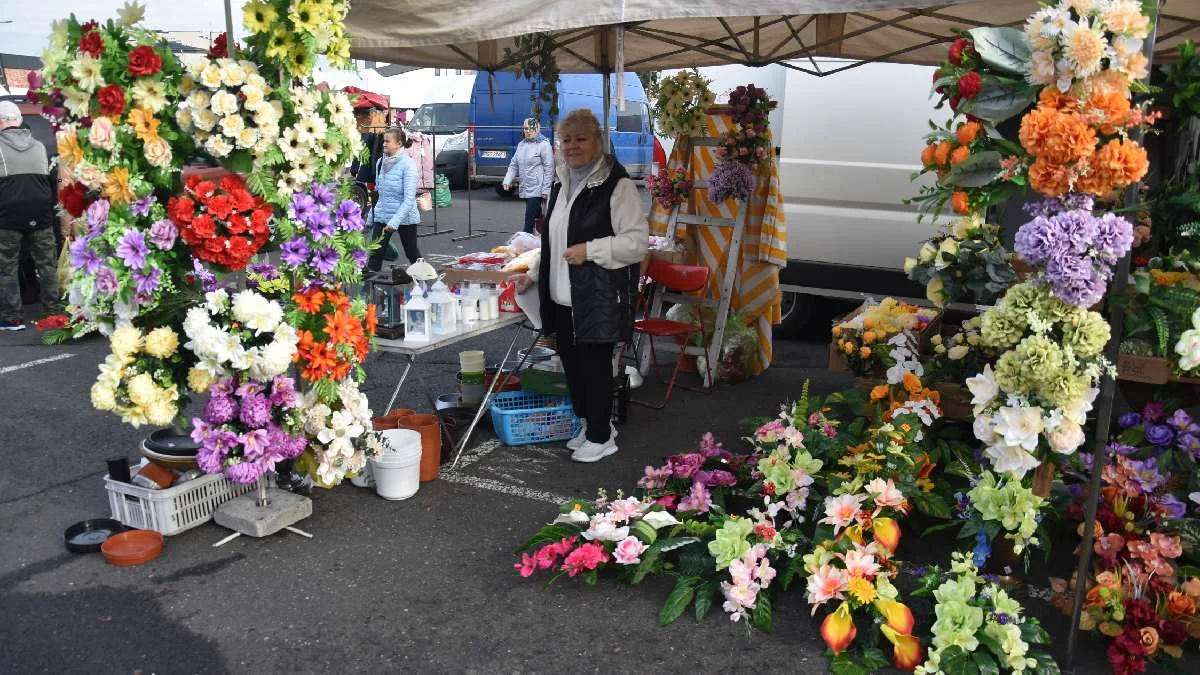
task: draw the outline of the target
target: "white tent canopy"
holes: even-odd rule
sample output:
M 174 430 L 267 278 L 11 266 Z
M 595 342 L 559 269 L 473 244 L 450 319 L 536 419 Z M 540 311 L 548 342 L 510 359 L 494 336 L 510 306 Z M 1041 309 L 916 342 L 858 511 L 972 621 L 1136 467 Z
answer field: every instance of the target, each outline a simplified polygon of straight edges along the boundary
M 487 70 L 512 68 L 504 59 L 504 49 L 514 47 L 514 37 L 544 31 L 554 36 L 557 66 L 564 72 L 611 72 L 623 61 L 623 69 L 636 72 L 735 63 L 754 66 L 789 61 L 793 67 L 821 74 L 811 57 L 840 57 L 854 60 L 936 64 L 945 57 L 945 43 L 955 38 L 955 31 L 988 25 L 1021 25 L 1038 4 L 1032 0 L 759 0 L 737 3 L 728 0 L 465 0 L 453 4 L 426 0 L 354 0 L 347 20 L 355 58 L 430 67 L 451 67 Z M 1169 0 L 1160 15 L 1155 61 L 1169 60 L 1181 40 L 1200 37 L 1200 0 Z

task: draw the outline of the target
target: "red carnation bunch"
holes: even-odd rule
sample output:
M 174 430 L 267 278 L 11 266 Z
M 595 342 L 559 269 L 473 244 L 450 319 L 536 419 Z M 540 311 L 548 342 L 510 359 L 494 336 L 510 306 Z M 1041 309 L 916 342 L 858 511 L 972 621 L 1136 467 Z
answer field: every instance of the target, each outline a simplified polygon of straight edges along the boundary
M 219 265 L 231 271 L 242 269 L 267 241 L 270 233 L 268 224 L 272 213 L 271 207 L 262 199 L 251 194 L 242 179 L 235 175 L 227 175 L 218 182 L 191 175 L 185 182 L 184 195 L 172 197 L 167 204 L 168 217 L 176 226 L 195 257 L 207 262 Z

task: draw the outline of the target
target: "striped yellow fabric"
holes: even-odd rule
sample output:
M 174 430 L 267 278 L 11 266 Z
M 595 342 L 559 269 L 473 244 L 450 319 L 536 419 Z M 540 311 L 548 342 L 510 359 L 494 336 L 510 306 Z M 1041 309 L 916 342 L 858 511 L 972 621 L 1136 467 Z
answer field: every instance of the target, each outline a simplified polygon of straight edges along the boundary
M 741 312 L 752 322 L 758 336 L 759 351 L 755 373 L 760 372 L 771 364 L 773 351 L 771 326 L 780 321 L 781 301 L 779 286 L 779 271 L 787 262 L 786 224 L 778 168 L 775 160 L 759 166 L 755 190 L 748 203 L 732 200 L 717 204 L 708 199 L 706 188 L 693 189 L 689 203 L 681 206 L 681 212 L 699 216 L 743 219 L 749 207 L 749 219 L 745 227 L 739 259 L 739 269 L 732 306 L 733 310 Z M 714 271 L 711 282 L 714 296 L 718 295 L 732 234 L 729 229 L 681 227 L 676 235 L 682 238 L 696 237 L 696 250 L 701 262 Z M 715 146 L 695 146 L 691 149 L 690 178 L 696 185 L 709 179 L 717 160 Z M 729 115 L 718 108 L 707 116 L 707 136 L 717 138 L 733 126 Z M 651 233 L 661 235 L 666 232 L 671 212 L 654 202 L 649 218 Z M 687 143 L 677 141 L 667 166 L 674 169 L 685 167 Z

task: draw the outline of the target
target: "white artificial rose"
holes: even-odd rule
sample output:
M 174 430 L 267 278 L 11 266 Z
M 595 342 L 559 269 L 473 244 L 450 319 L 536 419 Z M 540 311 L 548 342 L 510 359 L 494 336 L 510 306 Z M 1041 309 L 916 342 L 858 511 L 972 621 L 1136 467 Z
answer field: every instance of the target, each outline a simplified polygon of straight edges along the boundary
M 234 87 L 240 87 L 245 81 L 246 77 L 246 73 L 238 62 L 231 59 L 219 59 L 218 62 L 220 69 L 222 82 L 227 86 Z
M 998 396 L 1000 391 L 990 364 L 986 364 L 983 372 L 966 380 L 966 385 L 973 397 L 971 403 L 977 407 L 986 406 Z
M 1021 478 L 1027 472 L 1036 468 L 1040 463 L 1036 457 L 1019 446 L 1009 445 L 1002 442 L 988 447 L 984 451 L 985 456 L 991 461 L 994 469 L 998 472 L 1008 474 L 1016 478 Z
M 1041 408 L 1033 407 L 1011 407 L 1007 406 L 999 409 L 994 416 L 994 420 L 996 433 L 1004 438 L 1007 444 L 1021 447 L 1031 452 L 1037 449 L 1040 436 L 1045 427 Z
M 222 84 L 222 73 L 220 67 L 215 63 L 210 63 L 203 68 L 197 78 L 198 82 L 203 86 L 211 90 L 216 90 L 220 88 Z
M 1047 440 L 1052 450 L 1061 454 L 1071 454 L 1085 442 L 1085 434 L 1082 427 L 1069 420 L 1063 420 L 1058 426 L 1047 434 Z
M 223 116 L 236 115 L 238 112 L 238 98 L 231 92 L 222 90 L 217 92 L 212 96 L 210 105 L 213 113 L 218 116 Z
M 211 104 L 212 96 L 209 92 L 202 90 L 197 90 L 188 95 L 186 102 L 187 107 L 196 112 L 209 109 Z
M 652 511 L 645 514 L 642 519 L 657 530 L 666 526 L 679 524 L 678 520 L 668 512 L 664 511 Z
M 246 128 L 243 118 L 235 114 L 230 114 L 222 118 L 219 123 L 223 134 L 228 137 L 235 140 L 240 138 L 241 134 Z
M 919 250 L 918 257 L 921 263 L 926 263 L 932 262 L 937 253 L 937 249 L 931 242 L 925 242 Z
M 1182 333 L 1174 348 L 1179 357 L 1179 367 L 1186 371 L 1195 369 L 1200 366 L 1200 329 L 1190 329 Z M 1196 318 L 1192 320 L 1197 323 Z
M 997 440 L 992 416 L 980 414 L 975 417 L 973 424 L 973 432 L 976 439 L 985 444 L 992 444 Z
M 207 152 L 218 158 L 227 156 L 233 149 L 233 145 L 224 136 L 218 135 L 213 135 L 205 140 L 204 146 Z
M 947 357 L 951 360 L 960 360 L 966 356 L 969 352 L 969 348 L 965 345 L 956 345 L 948 349 Z
M 197 129 L 204 132 L 212 132 L 218 121 L 218 117 L 210 110 L 206 109 L 195 110 L 193 116 L 194 124 Z

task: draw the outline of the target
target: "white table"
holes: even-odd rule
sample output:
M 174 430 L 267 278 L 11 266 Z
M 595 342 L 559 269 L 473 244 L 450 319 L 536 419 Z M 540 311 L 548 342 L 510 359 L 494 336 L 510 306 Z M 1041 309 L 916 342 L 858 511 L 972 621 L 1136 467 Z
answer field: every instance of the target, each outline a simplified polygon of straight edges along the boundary
M 468 324 L 459 323 L 456 332 L 440 335 L 434 334 L 429 341 L 416 342 L 376 338 L 375 347 L 378 351 L 403 355 L 407 362 L 384 413 L 391 410 L 403 385 L 416 362 L 417 356 L 507 327 L 522 324 L 526 318 L 523 313 L 502 313 L 500 318 Z M 501 378 L 497 376 L 493 378 L 477 411 L 467 431 L 462 435 L 457 448 L 453 447 L 453 440 L 438 415 L 444 436 L 456 453 L 452 469 L 456 466 L 472 434 L 487 408 L 497 383 Z M 435 400 L 418 369 L 416 375 L 432 409 L 436 412 L 437 408 Z M 511 356 L 522 331 L 517 330 L 501 363 L 506 364 Z M 527 325 L 535 334 L 531 348 L 540 332 Z M 525 363 L 523 359 L 518 369 Z

